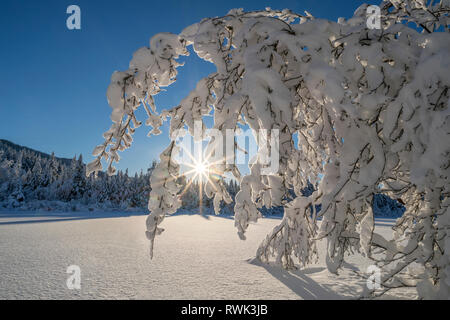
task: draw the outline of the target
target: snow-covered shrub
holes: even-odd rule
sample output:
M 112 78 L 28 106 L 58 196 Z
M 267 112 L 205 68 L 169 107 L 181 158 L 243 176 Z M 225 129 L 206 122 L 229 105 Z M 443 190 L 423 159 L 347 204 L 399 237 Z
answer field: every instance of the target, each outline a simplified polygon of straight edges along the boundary
M 113 162 L 119 161 L 118 152 L 131 146 L 133 133 L 142 123 L 135 118 L 135 110 L 142 105 L 149 116 L 145 124 L 152 127 L 150 134 L 159 134 L 161 124 L 170 117 L 170 134 L 186 126 L 193 136 L 194 122 L 213 111 L 215 128 L 224 134 L 227 129 L 236 130 L 241 123 L 253 129 L 278 129 L 280 162 L 278 174 L 262 175 L 260 163 L 250 164 L 250 174 L 241 177 L 236 165 L 224 162 L 214 163 L 214 171 L 221 173 L 232 172 L 240 182 L 240 189 L 235 198 L 235 224 L 243 240 L 250 221 L 257 221 L 261 215 L 257 208 L 283 205 L 286 209 L 283 220 L 258 248 L 257 257 L 265 261 L 272 256 L 287 269 L 293 267 L 295 257 L 302 264 L 314 262 L 316 257 L 315 240 L 327 238 L 327 267 L 336 274 L 344 260 L 344 254 L 358 251 L 375 260 L 382 269 L 381 292 L 367 291 L 368 296 L 381 294 L 391 289 L 406 286 L 417 286 L 420 297 L 449 297 L 450 272 L 449 219 L 450 113 L 449 102 L 450 68 L 449 1 L 392 0 L 381 2 L 382 29 L 367 29 L 366 4 L 358 8 L 351 19 L 334 22 L 294 13 L 289 10 L 271 10 L 248 12 L 234 8 L 226 16 L 206 19 L 183 30 L 180 35 L 161 33 L 150 38 L 150 46 L 135 51 L 128 70 L 113 73 L 107 93 L 113 124 L 104 135 L 105 142 L 94 149 L 96 160 L 88 165 L 87 173 L 102 170 L 101 158 L 108 160 L 108 174 L 114 174 Z M 162 154 L 150 180 L 152 189 L 148 205 L 147 236 L 151 243 L 151 255 L 155 236 L 163 231 L 160 225 L 166 214 L 174 213 L 180 205 L 179 165 L 174 159 L 178 150 L 173 140 Z M 199 57 L 216 65 L 217 71 L 198 82 L 197 87 L 174 108 L 157 113 L 152 97 L 176 80 L 179 55 L 188 55 L 187 46 L 191 46 Z M 394 226 L 394 241 L 389 241 L 375 232 L 372 205 L 374 194 L 384 194 L 405 203 L 406 211 Z M 220 178 L 205 185 L 205 193 L 217 203 L 231 200 Z M 403 272 L 412 262 L 422 264 L 424 271 L 411 277 Z M 316 190 L 308 196 L 300 192 L 311 182 Z M 288 202 L 285 197 L 289 189 L 294 189 L 295 198 Z M 298 144 L 294 145 L 293 135 L 298 136 Z M 319 203 L 322 207 L 319 213 L 314 209 Z

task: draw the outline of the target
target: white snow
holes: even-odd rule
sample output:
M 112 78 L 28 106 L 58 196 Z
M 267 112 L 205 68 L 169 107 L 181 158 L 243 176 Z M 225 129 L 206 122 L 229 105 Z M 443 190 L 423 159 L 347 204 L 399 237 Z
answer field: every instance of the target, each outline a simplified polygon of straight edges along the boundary
M 342 299 L 356 297 L 366 283 L 350 270 L 359 267 L 365 271 L 369 263 L 359 255 L 351 256 L 339 276 L 330 275 L 323 260 L 300 271 L 288 272 L 276 267 L 264 266 L 254 261 L 255 251 L 262 240 L 280 220 L 263 218 L 249 227 L 246 241 L 241 241 L 237 235 L 233 219 L 212 216 L 204 217 L 197 215 L 179 215 L 166 218 L 160 226 L 166 229 L 157 240 L 152 261 L 149 257 L 149 243 L 145 236 L 145 216 L 130 216 L 126 214 L 74 213 L 51 214 L 21 213 L 0 213 L 0 299 Z M 65 271 L 69 265 L 78 265 L 81 269 L 81 290 L 70 290 L 65 286 L 68 275 Z M 388 238 L 393 219 L 376 220 L 376 230 Z M 415 298 L 415 290 L 405 290 L 384 298 Z M 321 257 L 325 256 L 325 241 L 318 244 Z

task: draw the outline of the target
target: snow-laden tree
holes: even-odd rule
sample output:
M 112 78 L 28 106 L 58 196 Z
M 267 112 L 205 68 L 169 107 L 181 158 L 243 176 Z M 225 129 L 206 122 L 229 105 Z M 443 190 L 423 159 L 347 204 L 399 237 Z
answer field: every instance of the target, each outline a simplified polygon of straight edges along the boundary
M 381 29 L 368 29 L 367 5 L 360 6 L 351 19 L 334 22 L 294 13 L 289 10 L 271 10 L 248 12 L 236 8 L 223 17 L 208 18 L 185 29 L 179 35 L 160 33 L 150 38 L 150 46 L 135 51 L 128 70 L 113 73 L 107 93 L 113 125 L 104 135 L 105 142 L 94 149 L 96 160 L 88 165 L 87 173 L 102 170 L 101 158 L 108 160 L 108 174 L 114 174 L 113 162 L 119 161 L 118 152 L 130 147 L 134 130 L 142 124 L 135 117 L 136 109 L 142 105 L 148 116 L 145 124 L 152 127 L 150 134 L 159 134 L 162 121 L 170 121 L 170 135 L 185 126 L 193 136 L 194 122 L 213 112 L 214 128 L 223 132 L 246 124 L 252 129 L 279 129 L 279 173 L 262 176 L 262 165 L 257 162 L 250 165 L 250 173 L 242 178 L 236 165 L 218 162 L 213 169 L 220 173 L 232 172 L 241 184 L 235 200 L 235 223 L 240 237 L 244 239 L 249 223 L 261 217 L 257 207 L 285 205 L 284 219 L 267 237 L 257 250 L 257 258 L 267 262 L 273 255 L 284 268 L 293 268 L 295 259 L 302 265 L 314 262 L 317 256 L 316 240 L 327 238 L 326 260 L 329 271 L 337 273 L 343 262 L 345 254 L 360 251 L 381 267 L 381 290 L 365 292 L 369 297 L 400 287 L 416 286 L 420 297 L 450 297 L 450 210 L 449 206 L 450 126 L 449 90 L 450 72 L 449 1 L 393 0 L 381 2 Z M 179 164 L 174 160 L 178 150 L 173 139 L 162 154 L 150 180 L 152 189 L 148 205 L 147 236 L 151 243 L 151 255 L 155 236 L 163 231 L 160 225 L 166 215 L 175 212 L 180 205 Z M 189 45 L 200 58 L 215 64 L 217 71 L 199 81 L 195 89 L 174 108 L 157 113 L 153 97 L 176 80 L 179 56 L 188 54 Z M 393 241 L 375 233 L 372 203 L 375 192 L 385 194 L 404 203 L 407 210 L 395 224 Z M 214 203 L 231 200 L 221 179 L 213 179 L 205 187 L 206 196 L 214 197 Z M 316 189 L 309 197 L 301 194 L 309 181 Z M 289 189 L 294 189 L 295 198 L 289 202 L 285 196 Z M 211 138 L 208 147 L 213 150 L 219 145 Z M 321 204 L 321 212 L 315 212 L 316 204 Z M 296 134 L 299 144 L 293 143 Z

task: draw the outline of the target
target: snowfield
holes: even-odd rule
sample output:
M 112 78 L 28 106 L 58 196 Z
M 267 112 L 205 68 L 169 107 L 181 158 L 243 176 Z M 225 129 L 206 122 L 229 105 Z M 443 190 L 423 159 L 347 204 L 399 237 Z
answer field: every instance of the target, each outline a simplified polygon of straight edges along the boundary
M 0 213 L 0 299 L 345 299 L 357 297 L 366 283 L 351 270 L 365 270 L 370 263 L 360 256 L 351 257 L 339 276 L 332 275 L 326 270 L 323 253 L 319 264 L 310 266 L 300 271 L 288 272 L 275 267 L 261 265 L 252 259 L 260 242 L 280 220 L 265 218 L 250 226 L 246 241 L 239 240 L 232 219 L 217 216 L 179 215 L 166 218 L 161 226 L 166 230 L 155 240 L 154 259 L 149 260 L 149 245 L 144 233 L 146 215 L 131 216 L 112 214 L 72 214 Z M 66 270 L 69 265 L 78 265 L 81 269 L 81 290 L 69 290 L 66 285 L 67 276 Z M 387 294 L 384 298 L 416 299 L 415 291 L 404 290 Z M 377 221 L 377 231 L 387 235 L 393 220 L 381 219 Z M 324 253 L 326 243 L 320 243 L 320 251 Z

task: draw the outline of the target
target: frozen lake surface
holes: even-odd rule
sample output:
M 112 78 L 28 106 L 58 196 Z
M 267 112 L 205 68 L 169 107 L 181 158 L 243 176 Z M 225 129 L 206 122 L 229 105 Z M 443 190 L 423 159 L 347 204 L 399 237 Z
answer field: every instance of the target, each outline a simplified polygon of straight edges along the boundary
M 246 241 L 239 240 L 232 219 L 214 216 L 207 218 L 197 215 L 179 215 L 166 218 L 162 225 L 165 230 L 156 240 L 153 260 L 149 260 L 148 243 L 144 233 L 146 216 L 111 213 L 64 213 L 60 214 L 12 213 L 2 212 L 0 216 L 0 299 L 345 299 L 356 297 L 366 283 L 351 270 L 365 270 L 370 263 L 360 256 L 351 257 L 339 277 L 329 274 L 325 267 L 323 253 L 318 264 L 310 266 L 300 271 L 288 272 L 275 267 L 255 263 L 253 258 L 258 245 L 266 235 L 281 220 L 277 219 L 263 219 L 249 227 Z M 69 276 L 66 272 L 68 265 L 78 265 L 81 270 L 81 290 L 69 290 L 65 283 Z M 393 221 L 389 219 L 378 219 L 376 231 L 388 234 Z M 411 289 L 387 298 L 416 298 Z M 325 243 L 319 243 L 320 252 L 325 251 Z

